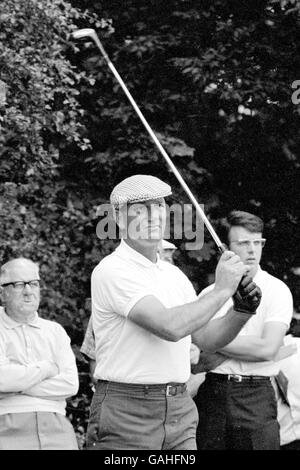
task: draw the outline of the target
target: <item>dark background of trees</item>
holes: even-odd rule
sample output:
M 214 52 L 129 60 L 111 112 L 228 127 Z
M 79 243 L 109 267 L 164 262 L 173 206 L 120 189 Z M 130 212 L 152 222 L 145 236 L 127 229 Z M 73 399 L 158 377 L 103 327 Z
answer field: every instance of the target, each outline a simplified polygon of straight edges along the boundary
M 8 0 L 1 2 L 0 21 L 0 78 L 6 89 L 6 99 L 0 97 L 0 245 L 1 264 L 16 256 L 27 256 L 39 262 L 43 279 L 41 314 L 62 323 L 71 337 L 82 380 L 79 395 L 69 402 L 68 411 L 82 443 L 91 392 L 87 378 L 88 364 L 79 351 L 89 313 L 90 275 L 95 265 L 114 248 L 116 241 L 99 240 L 96 235 L 96 207 L 107 201 L 113 186 L 125 177 L 137 173 L 149 173 L 160 177 L 173 186 L 170 202 L 184 203 L 189 201 L 153 144 L 128 101 L 93 44 L 71 42 L 70 33 L 79 27 L 94 27 L 113 62 L 147 119 L 195 195 L 218 230 L 221 219 L 232 209 L 246 210 L 261 216 L 266 224 L 267 243 L 262 265 L 289 285 L 294 295 L 296 311 L 300 309 L 300 285 L 293 268 L 300 266 L 299 241 L 300 106 L 292 103 L 292 83 L 300 77 L 299 1 L 243 0 L 236 1 L 154 0 L 73 0 L 69 3 L 62 0 Z M 216 263 L 216 247 L 207 233 L 203 249 L 196 251 L 185 251 L 185 240 L 174 240 L 178 248 L 176 262 L 188 275 L 198 291 L 205 287 Z

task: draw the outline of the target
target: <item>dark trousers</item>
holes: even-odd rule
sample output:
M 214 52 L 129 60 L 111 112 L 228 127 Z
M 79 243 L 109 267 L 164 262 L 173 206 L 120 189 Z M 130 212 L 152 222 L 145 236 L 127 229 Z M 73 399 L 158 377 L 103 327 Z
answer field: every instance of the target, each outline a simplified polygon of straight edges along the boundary
M 199 423 L 197 431 L 197 445 L 199 450 L 280 450 L 279 426 L 277 420 L 277 405 L 273 387 L 269 378 L 257 380 L 239 382 L 227 381 L 218 376 L 218 374 L 208 373 L 205 381 L 200 387 L 195 399 L 199 414 Z
M 165 385 L 140 385 L 98 381 L 91 405 L 90 416 L 87 432 L 87 450 L 196 450 L 196 431 L 198 420 L 196 405 L 185 388 L 174 395 L 166 395 Z

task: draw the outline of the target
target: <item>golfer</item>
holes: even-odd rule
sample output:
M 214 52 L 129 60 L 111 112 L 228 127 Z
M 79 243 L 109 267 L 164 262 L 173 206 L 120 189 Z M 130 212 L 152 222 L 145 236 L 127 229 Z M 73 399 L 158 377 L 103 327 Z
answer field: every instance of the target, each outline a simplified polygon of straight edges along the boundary
M 196 407 L 185 386 L 190 374 L 190 354 L 191 334 L 194 343 L 202 350 L 214 351 L 222 347 L 232 340 L 256 310 L 260 301 L 260 290 L 250 278 L 245 278 L 237 288 L 247 268 L 233 252 L 227 251 L 222 254 L 216 269 L 216 280 L 214 290 L 198 299 L 191 283 L 183 273 L 172 264 L 161 261 L 157 255 L 158 245 L 163 237 L 166 216 L 165 197 L 171 194 L 170 186 L 155 177 L 147 175 L 134 175 L 124 180 L 115 187 L 110 196 L 122 237 L 120 245 L 97 265 L 92 274 L 92 321 L 96 345 L 96 366 L 94 376 L 97 380 L 96 390 L 92 401 L 87 436 L 87 449 L 124 450 L 150 449 L 155 450 L 196 450 L 195 436 L 198 419 Z M 235 303 L 225 316 L 217 320 L 212 320 L 213 316 L 232 295 Z

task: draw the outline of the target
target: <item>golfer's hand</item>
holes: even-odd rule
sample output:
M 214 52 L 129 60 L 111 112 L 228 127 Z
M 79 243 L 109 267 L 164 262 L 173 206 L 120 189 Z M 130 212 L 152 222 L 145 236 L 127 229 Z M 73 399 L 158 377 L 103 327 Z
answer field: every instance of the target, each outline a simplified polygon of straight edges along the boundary
M 221 290 L 226 291 L 229 297 L 233 295 L 237 289 L 239 283 L 242 277 L 246 272 L 247 266 L 241 261 L 239 256 L 230 251 L 225 251 L 220 258 L 216 269 L 215 290 Z
M 253 281 L 251 277 L 245 275 L 240 282 L 236 291 L 233 296 L 234 310 L 239 312 L 246 313 L 251 315 L 255 314 L 258 307 L 260 303 L 262 294 L 260 289 Z
M 198 347 L 195 344 L 191 343 L 190 350 L 190 363 L 191 365 L 196 364 L 198 363 L 200 355 L 200 351 Z
M 203 351 L 201 351 L 200 355 L 200 359 L 196 365 L 191 365 L 191 369 L 194 374 L 202 372 L 207 372 L 214 369 L 224 362 L 224 361 L 228 359 L 225 355 L 222 354 L 217 352 L 215 353 L 210 353 Z
M 205 373 L 199 373 L 197 374 L 191 374 L 190 377 L 187 382 L 187 390 L 191 397 L 193 397 L 197 394 L 199 387 L 205 380 Z

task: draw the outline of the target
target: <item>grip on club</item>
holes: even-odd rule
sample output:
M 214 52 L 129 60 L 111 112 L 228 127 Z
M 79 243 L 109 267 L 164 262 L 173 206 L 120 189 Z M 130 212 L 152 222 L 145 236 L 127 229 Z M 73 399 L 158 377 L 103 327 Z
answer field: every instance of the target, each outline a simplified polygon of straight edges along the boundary
M 241 279 L 240 281 L 237 289 L 238 289 L 240 285 L 241 285 L 243 281 L 246 277 L 251 277 L 246 274 L 244 274 Z M 256 302 L 257 301 L 259 300 L 259 297 L 255 295 L 253 298 Z M 251 280 L 253 280 L 252 277 Z

